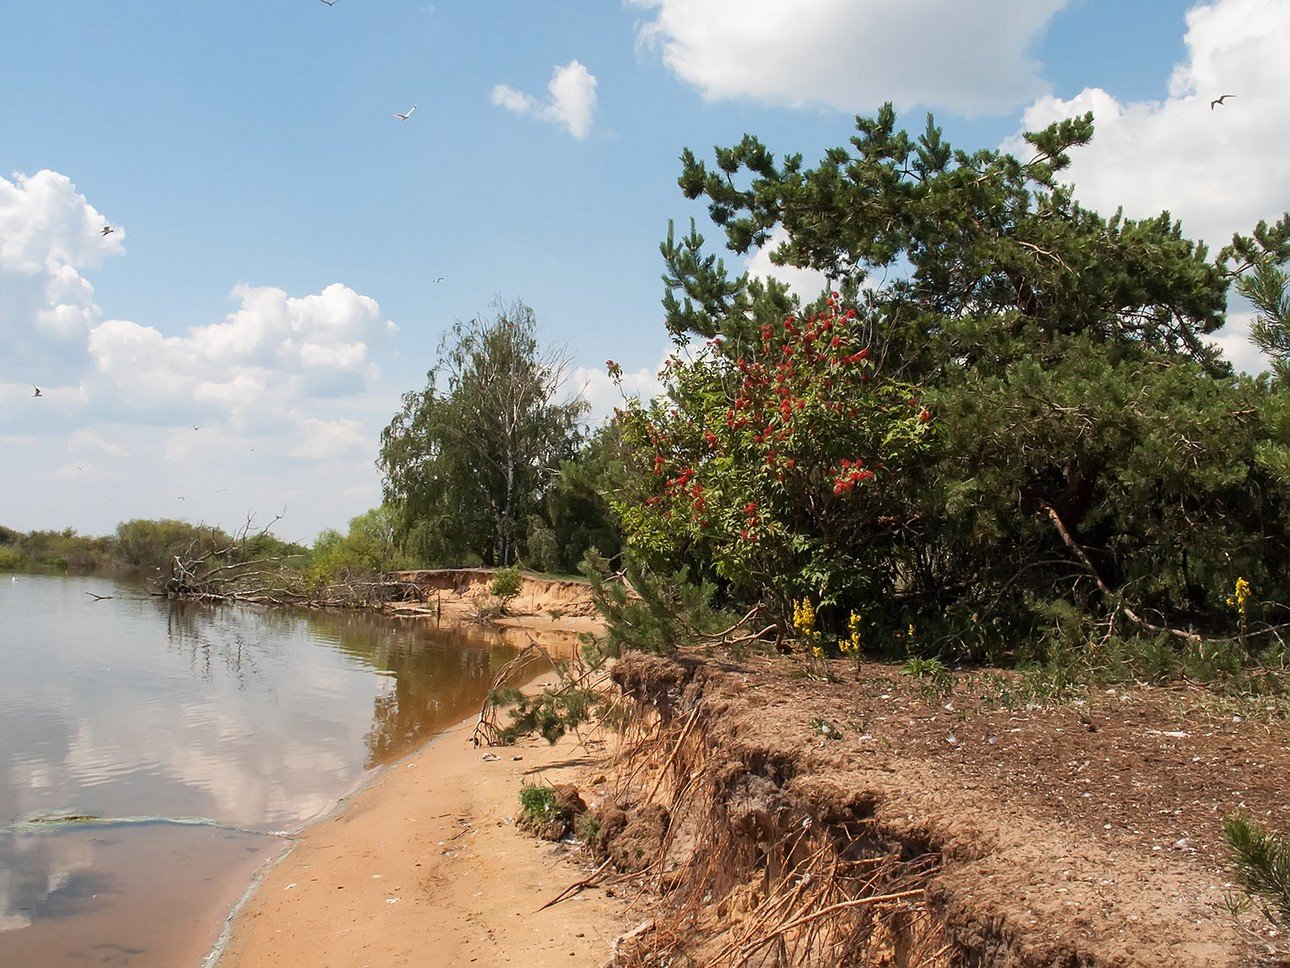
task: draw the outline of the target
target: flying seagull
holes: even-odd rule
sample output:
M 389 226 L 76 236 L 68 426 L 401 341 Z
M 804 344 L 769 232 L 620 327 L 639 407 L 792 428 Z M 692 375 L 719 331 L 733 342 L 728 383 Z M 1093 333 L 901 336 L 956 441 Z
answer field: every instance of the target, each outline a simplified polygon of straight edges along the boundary
M 34 389 L 33 397 L 43 397 L 43 392 L 39 386 L 33 385 Z
M 1217 105 L 1223 105 L 1227 98 L 1236 97 L 1232 94 L 1223 94 L 1210 102 L 1211 112 Z
M 333 6 L 336 0 L 320 0 L 329 6 Z
M 115 229 L 109 225 L 104 225 L 101 231 L 101 235 L 105 237 L 106 236 L 113 233 Z
M 441 276 L 437 277 L 432 281 L 436 284 L 440 283 L 443 281 L 444 277 Z
M 406 113 L 400 114 L 393 114 L 392 117 L 401 121 L 407 121 L 417 108 L 415 103 Z

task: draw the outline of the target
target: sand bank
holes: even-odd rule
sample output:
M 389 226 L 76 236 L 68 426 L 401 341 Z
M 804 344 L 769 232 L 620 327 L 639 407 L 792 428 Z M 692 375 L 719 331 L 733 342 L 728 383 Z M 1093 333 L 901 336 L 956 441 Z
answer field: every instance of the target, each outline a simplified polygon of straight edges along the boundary
M 578 772 L 593 763 L 571 738 L 552 747 L 540 740 L 490 752 L 500 759 L 488 760 L 468 742 L 473 720 L 456 727 L 387 772 L 345 804 L 337 814 L 305 830 L 295 848 L 267 874 L 234 920 L 231 936 L 218 963 L 220 968 L 286 966 L 506 965 L 601 965 L 607 960 L 613 939 L 626 928 L 620 918 L 621 903 L 594 889 L 540 912 L 541 905 L 585 874 L 581 855 L 518 832 L 513 825 L 522 781 L 576 782 Z

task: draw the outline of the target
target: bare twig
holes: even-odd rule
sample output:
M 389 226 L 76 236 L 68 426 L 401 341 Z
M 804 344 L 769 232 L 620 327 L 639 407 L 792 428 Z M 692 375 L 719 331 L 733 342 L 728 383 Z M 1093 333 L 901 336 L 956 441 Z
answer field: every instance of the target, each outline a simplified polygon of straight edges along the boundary
M 588 876 L 570 885 L 537 909 L 536 913 L 546 909 L 580 892 L 587 887 L 592 885 L 597 877 L 606 869 L 611 862 L 612 858 L 608 858 L 601 864 Z

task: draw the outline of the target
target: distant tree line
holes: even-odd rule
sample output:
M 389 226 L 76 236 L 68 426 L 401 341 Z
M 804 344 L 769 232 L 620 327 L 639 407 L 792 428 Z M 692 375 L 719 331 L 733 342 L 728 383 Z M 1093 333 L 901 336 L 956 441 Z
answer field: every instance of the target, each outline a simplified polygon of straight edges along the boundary
M 219 528 L 170 519 L 137 519 L 119 524 L 113 534 L 99 537 L 82 535 L 73 530 L 20 532 L 0 525 L 0 570 L 39 568 L 63 571 L 117 571 L 147 575 L 168 569 L 174 556 L 190 558 L 229 548 L 228 558 L 244 561 L 267 558 L 303 558 L 309 556 L 309 549 L 299 544 L 283 541 L 268 533 L 247 532 L 235 535 Z

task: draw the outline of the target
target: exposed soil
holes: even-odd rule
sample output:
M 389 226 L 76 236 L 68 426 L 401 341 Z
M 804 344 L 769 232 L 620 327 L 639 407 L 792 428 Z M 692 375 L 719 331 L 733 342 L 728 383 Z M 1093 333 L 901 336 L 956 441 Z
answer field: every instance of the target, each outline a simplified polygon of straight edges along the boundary
M 453 569 L 430 569 L 393 573 L 389 578 L 415 585 L 418 590 L 416 599 L 386 603 L 385 610 L 392 615 L 428 618 L 448 625 L 473 620 L 481 608 L 489 609 L 488 622 L 500 628 L 520 647 L 532 639 L 549 648 L 573 649 L 577 646 L 581 634 L 598 632 L 603 627 L 592 598 L 590 583 L 576 579 L 555 579 L 522 573 L 521 590 L 501 614 L 491 614 L 489 607 L 496 604 L 489 591 L 496 572 L 486 568 L 457 568 Z
M 836 683 L 794 677 L 792 660 L 757 660 L 736 665 L 633 657 L 620 663 L 613 676 L 662 726 L 654 763 L 671 774 L 657 799 L 670 807 L 675 823 L 658 883 L 673 900 L 653 939 L 638 949 L 638 963 L 741 964 L 828 963 L 827 946 L 843 944 L 841 933 L 809 939 L 797 947 L 753 945 L 750 923 L 766 917 L 781 883 L 803 882 L 802 831 L 812 830 L 814 857 L 831 844 L 833 870 L 887 856 L 896 864 L 921 864 L 920 892 L 907 890 L 911 868 L 892 867 L 892 878 L 866 888 L 900 900 L 871 905 L 894 913 L 867 921 L 864 957 L 851 932 L 847 957 L 833 963 L 991 965 L 1252 965 L 1268 952 L 1245 929 L 1258 928 L 1266 941 L 1284 945 L 1254 918 L 1238 925 L 1224 901 L 1232 875 L 1222 837 L 1222 818 L 1239 810 L 1274 830 L 1290 832 L 1290 728 L 1212 712 L 1186 690 L 1137 687 L 1100 691 L 1081 704 L 1007 710 L 981 676 L 959 676 L 950 695 L 940 694 L 889 665 L 831 663 Z M 743 862 L 740 876 L 716 877 Z

